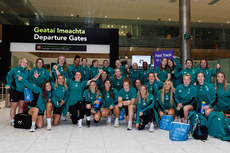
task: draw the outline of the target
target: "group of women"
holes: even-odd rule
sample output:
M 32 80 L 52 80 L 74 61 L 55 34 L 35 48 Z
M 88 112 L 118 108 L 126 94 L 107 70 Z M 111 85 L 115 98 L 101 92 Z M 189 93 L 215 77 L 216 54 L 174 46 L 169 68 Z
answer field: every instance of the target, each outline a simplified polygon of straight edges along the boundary
M 73 61 L 73 64 L 68 66 L 64 56 L 59 56 L 50 73 L 43 67 L 44 63 L 43 59 L 38 58 L 36 62 L 36 67 L 30 70 L 27 69 L 28 63 L 27 59 L 21 59 L 19 66 L 12 69 L 8 72 L 6 88 L 10 89 L 10 97 L 11 107 L 10 111 L 11 125 L 14 125 L 14 117 L 18 106 L 18 113 L 23 113 L 24 97 L 24 88 L 30 88 L 35 96 L 29 107 L 28 114 L 32 116 L 32 125 L 30 131 L 34 132 L 37 127 L 42 129 L 44 120 L 44 114 L 46 115 L 47 123 L 47 130 L 52 130 L 52 125 L 57 126 L 59 123 L 62 115 L 66 116 L 68 111 L 73 124 L 77 124 L 80 129 L 82 126 L 82 120 L 86 117 L 86 124 L 89 128 L 91 124 L 91 115 L 93 115 L 93 119 L 96 125 L 102 118 L 107 118 L 107 123 L 111 123 L 114 114 L 114 126 L 119 128 L 119 118 L 121 110 L 125 110 L 127 125 L 127 130 L 131 130 L 133 122 L 136 122 L 136 128 L 141 131 L 149 123 L 149 131 L 154 132 L 154 122 L 158 123 L 162 115 L 180 116 L 182 122 L 186 121 L 189 111 L 194 110 L 199 112 L 201 108 L 201 104 L 204 100 L 206 104 L 204 108 L 206 118 L 211 111 L 225 111 L 230 109 L 230 88 L 225 78 L 225 74 L 220 71 L 220 66 L 218 63 L 215 71 L 209 68 L 207 60 L 201 59 L 199 68 L 193 68 L 193 62 L 190 58 L 186 60 L 186 68 L 182 70 L 182 66 L 176 57 L 174 61 L 163 58 L 160 66 L 153 69 L 149 68 L 147 62 L 143 62 L 143 69 L 139 70 L 136 62 L 131 66 L 127 60 L 123 64 L 117 59 L 115 63 L 116 69 L 111 68 L 107 60 L 103 60 L 103 65 L 100 69 L 98 65 L 98 60 L 93 60 L 91 67 L 87 67 L 87 58 L 82 58 L 80 63 L 80 57 L 76 56 Z M 211 84 L 211 76 L 215 77 L 215 84 Z

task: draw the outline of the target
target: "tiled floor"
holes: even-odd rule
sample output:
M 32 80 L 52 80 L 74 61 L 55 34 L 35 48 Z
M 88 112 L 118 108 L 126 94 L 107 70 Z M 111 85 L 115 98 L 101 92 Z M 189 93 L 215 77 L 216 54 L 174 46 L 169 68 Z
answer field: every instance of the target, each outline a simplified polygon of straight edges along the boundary
M 230 143 L 209 137 L 207 141 L 203 142 L 198 140 L 190 139 L 184 142 L 174 142 L 169 139 L 169 132 L 164 130 L 156 129 L 154 133 L 149 133 L 147 128 L 143 131 L 139 131 L 135 129 L 131 131 L 126 131 L 126 124 L 123 122 L 119 128 L 115 128 L 111 125 L 106 124 L 105 120 L 103 120 L 97 125 L 93 124 L 89 129 L 85 126 L 80 129 L 72 124 L 69 120 L 63 121 L 57 127 L 53 127 L 52 131 L 46 131 L 46 129 L 37 129 L 34 133 L 30 133 L 29 130 L 19 129 L 12 128 L 9 124 L 9 108 L 2 108 L 0 111 L 0 152 L 3 153 L 9 152 L 16 153 L 22 152 L 23 153 L 67 153 L 71 152 L 80 153 L 85 153 L 90 152 L 97 153 L 230 153 Z

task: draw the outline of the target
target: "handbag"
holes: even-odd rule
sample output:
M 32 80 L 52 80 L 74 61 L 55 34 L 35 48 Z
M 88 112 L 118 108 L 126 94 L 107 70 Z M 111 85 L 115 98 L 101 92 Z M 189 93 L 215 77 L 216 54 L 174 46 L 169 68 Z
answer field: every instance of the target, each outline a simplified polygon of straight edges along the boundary
M 14 120 L 14 128 L 15 128 L 30 129 L 31 127 L 32 121 L 32 117 L 29 115 L 21 113 L 22 114 L 16 114 L 14 118 L 15 122 Z
M 189 128 L 190 126 L 189 124 L 174 122 L 171 123 L 171 128 L 169 132 L 169 138 L 173 141 L 186 141 L 188 137 Z
M 166 130 L 170 130 L 171 126 L 171 122 L 173 122 L 173 117 L 169 115 L 162 115 L 159 126 L 160 129 Z
M 32 91 L 28 88 L 25 88 L 24 91 L 24 101 L 32 101 L 33 99 L 33 95 Z

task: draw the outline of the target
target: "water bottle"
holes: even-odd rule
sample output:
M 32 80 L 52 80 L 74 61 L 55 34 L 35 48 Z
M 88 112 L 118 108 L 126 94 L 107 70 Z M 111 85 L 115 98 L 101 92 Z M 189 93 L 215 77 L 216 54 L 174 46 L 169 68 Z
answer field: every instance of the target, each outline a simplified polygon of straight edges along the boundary
M 124 120 L 125 110 L 126 109 L 121 108 L 119 119 L 120 120 Z
M 101 98 L 101 96 L 99 96 L 97 100 L 99 101 L 99 104 L 95 104 L 94 107 L 97 108 L 100 106 Z
M 204 114 L 204 109 L 203 108 L 206 104 L 206 102 L 204 100 L 201 104 L 201 106 L 200 113 L 203 114 Z

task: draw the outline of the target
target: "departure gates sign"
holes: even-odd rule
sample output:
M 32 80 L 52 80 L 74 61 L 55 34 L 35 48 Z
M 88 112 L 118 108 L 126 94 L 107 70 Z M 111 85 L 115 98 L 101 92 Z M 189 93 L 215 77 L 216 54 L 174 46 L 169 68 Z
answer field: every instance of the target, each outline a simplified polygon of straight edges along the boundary
M 164 57 L 173 61 L 173 50 L 163 50 L 161 51 L 154 51 L 154 67 L 156 67 L 160 66 L 161 62 L 161 59 L 164 58 Z
M 75 29 L 58 28 L 48 28 L 34 27 L 34 40 L 37 40 L 45 42 L 48 41 L 62 41 L 81 42 L 85 42 L 87 41 L 86 32 L 84 29 L 80 29 L 74 28 Z

